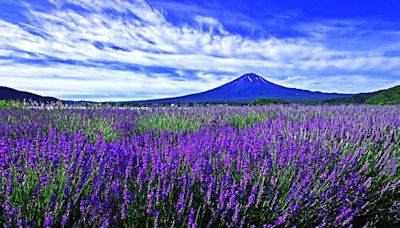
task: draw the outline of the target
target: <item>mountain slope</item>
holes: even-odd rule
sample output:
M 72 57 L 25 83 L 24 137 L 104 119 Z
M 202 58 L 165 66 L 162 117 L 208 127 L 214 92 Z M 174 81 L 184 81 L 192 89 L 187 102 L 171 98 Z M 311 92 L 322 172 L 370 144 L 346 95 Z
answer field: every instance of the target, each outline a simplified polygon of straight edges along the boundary
M 178 97 L 162 99 L 130 102 L 133 103 L 141 103 L 145 104 L 154 103 L 187 103 L 191 102 L 195 103 L 216 102 L 246 102 L 261 99 L 280 99 L 292 102 L 296 102 L 313 101 L 313 102 L 336 98 L 352 96 L 348 94 L 326 93 L 290 88 L 285 87 L 272 83 L 257 75 L 252 73 L 246 74 L 226 84 L 221 86 L 204 92 Z
M 379 94 L 381 92 L 379 91 L 375 92 L 367 93 L 362 93 L 347 97 L 346 97 L 331 99 L 323 101 L 323 103 L 332 104 L 365 104 L 366 101 L 371 98 Z
M 22 91 L 19 91 L 11 88 L 0 86 L 0 100 L 6 100 L 25 101 L 35 101 L 39 103 L 48 103 L 60 101 L 59 99 L 51 97 L 46 97 L 31 93 Z
M 391 105 L 400 104 L 400 86 L 396 86 L 396 87 L 369 93 L 362 93 L 354 95 L 349 97 L 330 99 L 323 102 L 323 103 L 332 104 L 362 104 L 385 105 Z
M 400 103 L 400 85 L 395 87 L 394 87 L 380 92 L 376 95 L 370 98 L 365 102 L 366 104 L 381 105 L 399 105 Z

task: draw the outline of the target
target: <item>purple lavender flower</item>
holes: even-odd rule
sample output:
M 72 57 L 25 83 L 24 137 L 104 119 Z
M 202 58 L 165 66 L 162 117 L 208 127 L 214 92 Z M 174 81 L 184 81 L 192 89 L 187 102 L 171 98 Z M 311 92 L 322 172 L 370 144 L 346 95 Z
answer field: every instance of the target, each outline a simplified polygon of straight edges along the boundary
M 19 227 L 24 227 L 25 224 L 25 220 L 21 218 L 19 220 L 18 218 L 17 225 Z
M 188 226 L 191 227 L 196 227 L 195 220 L 194 222 L 195 210 L 192 208 L 191 207 L 188 219 Z
M 270 180 L 270 184 L 271 186 L 275 186 L 275 185 L 277 181 L 277 180 L 273 175 Z
M 7 193 L 8 192 L 12 192 L 14 188 L 12 185 L 7 185 L 6 188 Z
M 44 222 L 44 226 L 47 227 L 52 227 L 54 221 L 54 217 L 50 214 L 46 216 Z
M 275 222 L 275 225 L 279 225 L 277 226 L 284 224 L 286 222 L 287 216 L 285 213 L 284 215 L 283 215 L 279 217 L 278 218 Z

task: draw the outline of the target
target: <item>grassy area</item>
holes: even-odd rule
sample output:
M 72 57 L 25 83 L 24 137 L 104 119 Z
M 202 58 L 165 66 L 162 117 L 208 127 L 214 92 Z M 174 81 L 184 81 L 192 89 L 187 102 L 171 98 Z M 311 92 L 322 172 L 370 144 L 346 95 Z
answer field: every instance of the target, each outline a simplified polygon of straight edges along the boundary
M 0 109 L 5 108 L 22 108 L 24 107 L 23 103 L 17 101 L 9 100 L 0 100 Z
M 243 116 L 241 115 L 236 115 L 231 118 L 231 125 L 235 127 L 236 128 L 244 128 L 253 126 L 258 123 L 262 122 L 271 117 L 272 117 L 270 114 L 266 113 L 262 113 L 254 112 L 252 111 Z
M 110 141 L 118 137 L 118 133 L 113 126 L 115 121 L 111 118 L 101 118 L 97 117 L 93 118 L 87 118 L 83 117 L 78 114 L 74 114 L 68 115 L 59 115 L 56 120 L 54 124 L 59 131 L 66 131 L 70 133 L 82 132 L 86 135 L 91 137 L 93 141 L 97 141 L 96 140 L 101 132 L 103 139 Z
M 399 105 L 400 103 L 400 86 L 397 86 L 390 89 L 383 91 L 377 95 L 373 97 L 368 99 L 366 102 L 366 104 L 380 105 Z
M 288 104 L 290 103 L 286 101 L 281 99 L 260 99 L 256 100 L 250 103 L 252 105 L 260 105 L 277 104 Z
M 179 131 L 194 131 L 200 128 L 202 122 L 192 119 L 179 117 L 174 115 L 158 115 L 152 117 L 140 119 L 137 122 L 138 131 L 141 132 L 148 131 L 153 129 L 160 130 L 176 132 Z

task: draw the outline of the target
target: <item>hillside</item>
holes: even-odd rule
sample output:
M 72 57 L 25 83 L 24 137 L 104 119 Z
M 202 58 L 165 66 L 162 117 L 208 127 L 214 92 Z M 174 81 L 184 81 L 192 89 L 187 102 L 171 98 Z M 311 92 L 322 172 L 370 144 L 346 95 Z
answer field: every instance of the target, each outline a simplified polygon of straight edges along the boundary
M 400 85 L 395 87 L 382 91 L 376 95 L 370 98 L 365 102 L 366 104 L 381 105 L 399 105 L 400 103 Z
M 60 100 L 56 98 L 52 97 L 47 97 L 27 92 L 21 91 L 6 87 L 0 86 L 0 100 L 7 100 L 22 101 L 33 102 L 44 103 L 59 102 Z
M 369 93 L 362 93 L 347 97 L 341 98 L 330 99 L 325 101 L 323 101 L 323 103 L 332 104 L 360 104 L 383 105 L 393 105 L 400 104 L 400 86 L 397 86 L 392 88 Z
M 363 104 L 369 99 L 379 94 L 380 90 L 376 92 L 366 93 L 362 93 L 347 97 L 331 99 L 325 101 L 322 103 L 333 104 Z

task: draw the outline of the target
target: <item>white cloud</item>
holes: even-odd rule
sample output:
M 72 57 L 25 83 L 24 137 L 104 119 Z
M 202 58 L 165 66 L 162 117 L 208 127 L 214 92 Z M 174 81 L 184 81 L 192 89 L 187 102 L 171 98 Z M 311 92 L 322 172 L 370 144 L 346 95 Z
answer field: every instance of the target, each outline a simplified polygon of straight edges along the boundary
M 204 24 L 213 25 L 211 26 L 216 26 L 220 25 L 220 22 L 216 19 L 212 17 L 207 17 L 198 15 L 194 17 L 194 20 L 199 23 Z
M 343 93 L 355 93 L 377 91 L 377 90 L 386 89 L 400 84 L 400 78 L 396 80 L 391 79 L 377 78 L 373 78 L 362 75 L 352 74 L 354 75 L 333 75 L 329 77 L 324 78 L 324 80 L 320 80 L 318 77 L 302 76 L 290 76 L 285 79 L 281 80 L 277 80 L 276 83 L 285 84 L 289 87 L 295 88 L 300 86 L 301 87 L 313 91 L 336 92 L 338 90 L 334 88 L 340 88 Z M 335 87 L 331 86 L 335 84 Z M 353 86 L 357 84 L 357 87 Z
M 163 98 L 178 95 L 186 95 L 187 93 L 200 92 L 214 86 L 221 81 L 226 82 L 230 79 L 229 74 L 221 77 L 218 81 L 213 77 L 204 77 L 202 81 L 176 80 L 169 78 L 167 74 L 157 73 L 150 75 L 126 71 L 105 69 L 100 70 L 96 67 L 75 66 L 63 64 L 58 64 L 46 67 L 22 64 L 4 64 L 0 66 L 1 81 L 0 85 L 35 92 L 41 95 L 63 97 L 61 98 L 68 99 L 76 95 L 89 96 L 97 96 L 95 100 L 99 101 L 112 100 L 116 101 L 134 99 L 150 99 L 156 97 Z M 108 96 L 111 90 L 120 95 L 113 97 Z
M 208 32 L 211 34 L 215 33 L 214 32 L 214 30 L 218 31 L 220 34 L 225 35 L 229 35 L 229 33 L 224 29 L 222 24 L 215 18 L 211 17 L 207 17 L 198 15 L 194 17 L 194 19 L 195 21 L 200 24 L 200 30 L 201 32 L 208 29 Z
M 143 73 L 126 70 L 112 70 L 104 65 L 92 66 L 47 63 L 42 65 L 33 65 L 15 60 L 0 61 L 0 77 L 3 84 L 25 89 L 44 92 L 48 95 L 52 95 L 67 98 L 69 94 L 103 94 L 122 93 L 131 99 L 163 97 L 195 92 L 215 87 L 243 73 L 256 72 L 276 82 L 283 76 L 292 75 L 301 75 L 306 78 L 300 84 L 294 85 L 289 81 L 280 80 L 283 84 L 307 89 L 326 90 L 333 88 L 338 92 L 350 92 L 345 88 L 332 87 L 335 78 L 354 77 L 348 81 L 356 83 L 357 77 L 351 76 L 374 71 L 386 72 L 399 72 L 400 57 L 384 57 L 381 52 L 335 50 L 319 42 L 302 39 L 285 39 L 271 38 L 251 40 L 240 35 L 228 32 L 216 18 L 196 15 L 192 18 L 201 26 L 182 25 L 177 26 L 169 22 L 161 11 L 152 8 L 142 0 L 131 1 L 81 0 L 51 0 L 56 7 L 44 13 L 29 7 L 28 15 L 31 21 L 25 24 L 15 24 L 0 20 L 0 56 L 23 58 L 33 60 L 54 58 L 90 64 L 101 62 L 111 62 L 122 65 L 131 64 L 144 67 L 174 68 L 176 73 L 157 74 L 150 72 Z M 198 72 L 195 80 L 181 80 L 184 72 L 189 70 Z M 83 12 L 65 8 L 64 2 L 78 5 L 87 11 Z M 371 85 L 359 89 L 380 87 L 378 83 L 370 80 Z M 324 82 L 326 86 L 319 86 L 313 82 Z M 325 74 L 330 74 L 332 80 L 326 80 Z M 150 97 L 140 95 L 153 91 Z M 174 79 L 176 74 L 180 76 L 179 80 Z M 46 86 L 41 84 L 46 77 Z M 332 76 L 332 70 L 338 74 Z M 209 72 L 220 72 L 215 74 Z

